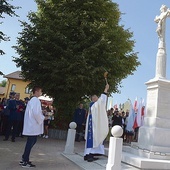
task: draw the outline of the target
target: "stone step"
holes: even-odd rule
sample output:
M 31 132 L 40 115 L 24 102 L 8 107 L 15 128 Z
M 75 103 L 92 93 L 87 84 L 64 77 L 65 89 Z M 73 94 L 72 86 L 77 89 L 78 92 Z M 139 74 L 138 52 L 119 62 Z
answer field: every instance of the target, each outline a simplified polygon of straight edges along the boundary
M 150 159 L 135 155 L 136 154 L 127 153 L 129 152 L 122 152 L 122 162 L 133 166 L 139 168 L 143 170 L 170 170 L 170 161 L 168 160 L 162 160 L 154 159 Z
M 90 162 L 84 161 L 83 157 L 83 153 L 79 153 L 69 154 L 62 153 L 62 155 L 79 166 L 82 170 L 106 170 L 107 158 L 106 156 L 101 156 L 100 155 L 99 160 L 92 162 Z M 124 163 L 121 163 L 121 169 L 124 170 L 139 170 L 139 169 Z

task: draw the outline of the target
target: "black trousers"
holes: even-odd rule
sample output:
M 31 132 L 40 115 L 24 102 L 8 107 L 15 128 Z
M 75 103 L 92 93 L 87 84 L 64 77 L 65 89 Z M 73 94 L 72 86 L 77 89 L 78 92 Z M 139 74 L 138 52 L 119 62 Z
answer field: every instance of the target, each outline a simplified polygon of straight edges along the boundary
M 17 120 L 8 120 L 8 123 L 6 131 L 5 138 L 6 139 L 8 140 L 11 132 L 12 127 L 13 127 L 12 134 L 12 135 L 11 139 L 14 140 L 15 140 L 16 134 L 17 134 L 18 122 Z
M 9 116 L 5 115 L 3 116 L 2 117 L 2 123 L 1 121 L 2 125 L 2 135 L 6 136 L 5 135 L 7 130 L 9 120 Z

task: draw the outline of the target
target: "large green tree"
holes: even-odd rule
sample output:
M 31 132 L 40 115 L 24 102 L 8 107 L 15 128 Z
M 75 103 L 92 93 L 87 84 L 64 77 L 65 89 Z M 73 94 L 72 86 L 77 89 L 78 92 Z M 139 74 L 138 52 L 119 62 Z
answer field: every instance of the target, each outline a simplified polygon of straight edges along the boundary
M 15 7 L 7 2 L 9 1 L 7 0 L 0 0 L 0 19 L 3 19 L 4 18 L 4 14 L 8 15 L 12 17 L 13 15 L 17 16 L 15 13 L 15 9 L 19 7 Z M 0 32 L 0 42 L 3 41 L 9 41 L 9 37 L 5 36 L 7 35 L 1 31 Z M 6 54 L 5 53 L 1 48 L 0 50 L 0 55 Z M 4 75 L 3 74 L 0 70 L 0 75 Z M 2 24 L 2 23 L 0 20 L 0 24 Z
M 25 79 L 31 81 L 31 85 L 40 84 L 43 88 L 45 93 L 55 98 L 57 106 L 65 105 L 65 112 L 69 112 L 67 105 L 74 106 L 83 96 L 93 94 L 98 94 L 102 92 L 104 88 L 105 82 L 103 75 L 105 71 L 108 71 L 108 81 L 110 85 L 110 92 L 116 92 L 122 79 L 126 78 L 129 74 L 133 74 L 139 64 L 137 53 L 133 50 L 135 43 L 133 39 L 133 33 L 129 30 L 124 28 L 124 26 L 119 24 L 121 17 L 121 13 L 118 8 L 118 5 L 110 0 L 36 0 L 38 7 L 38 11 L 30 13 L 28 16 L 30 23 L 22 22 L 23 29 L 18 38 L 18 44 L 15 48 L 20 57 L 14 58 L 17 66 L 21 66 L 23 75 Z

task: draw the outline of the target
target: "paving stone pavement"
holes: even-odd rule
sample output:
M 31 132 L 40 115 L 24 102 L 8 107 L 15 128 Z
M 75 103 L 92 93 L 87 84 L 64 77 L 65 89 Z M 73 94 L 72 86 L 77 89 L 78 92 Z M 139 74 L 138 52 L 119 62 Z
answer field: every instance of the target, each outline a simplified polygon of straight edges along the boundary
M 65 145 L 65 141 L 61 140 L 51 139 L 47 139 L 41 138 L 39 137 L 36 144 L 35 145 L 32 149 L 32 151 L 30 157 L 30 161 L 32 161 L 36 166 L 35 170 L 80 170 L 81 168 L 77 165 L 66 158 L 60 154 L 64 151 Z M 22 168 L 19 164 L 19 162 L 23 153 L 24 147 L 25 147 L 26 137 L 22 138 L 18 137 L 16 138 L 16 142 L 7 141 L 3 141 L 4 136 L 0 136 L 0 170 L 19 170 L 24 169 L 26 168 Z
M 52 138 L 46 139 L 39 137 L 36 144 L 35 145 L 32 150 L 30 157 L 30 161 L 32 161 L 36 166 L 35 170 L 98 170 L 104 170 L 107 162 L 107 157 L 103 156 L 98 160 L 94 162 L 88 162 L 83 160 L 84 141 L 83 143 L 83 141 L 75 143 L 75 154 L 71 155 L 67 155 L 63 153 L 65 148 L 65 143 L 67 142 L 63 140 L 51 139 Z M 0 170 L 17 170 L 24 169 L 18 164 L 21 159 L 22 154 L 25 146 L 26 138 L 26 137 L 22 138 L 18 137 L 16 138 L 16 142 L 7 141 L 3 141 L 4 136 L 0 136 Z M 127 165 L 123 164 L 122 165 L 122 170 L 137 170 L 137 169 Z

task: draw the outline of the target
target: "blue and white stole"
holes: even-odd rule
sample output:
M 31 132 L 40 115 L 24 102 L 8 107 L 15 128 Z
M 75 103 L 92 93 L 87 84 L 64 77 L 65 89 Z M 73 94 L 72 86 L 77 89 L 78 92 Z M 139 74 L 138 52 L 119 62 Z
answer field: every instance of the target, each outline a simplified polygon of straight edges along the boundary
M 91 107 L 94 103 L 95 102 L 91 102 L 90 105 L 89 111 L 88 122 L 88 129 L 87 127 L 88 131 L 87 134 L 87 138 L 86 143 L 87 141 L 86 146 L 88 148 L 93 148 L 93 127 L 92 120 Z

